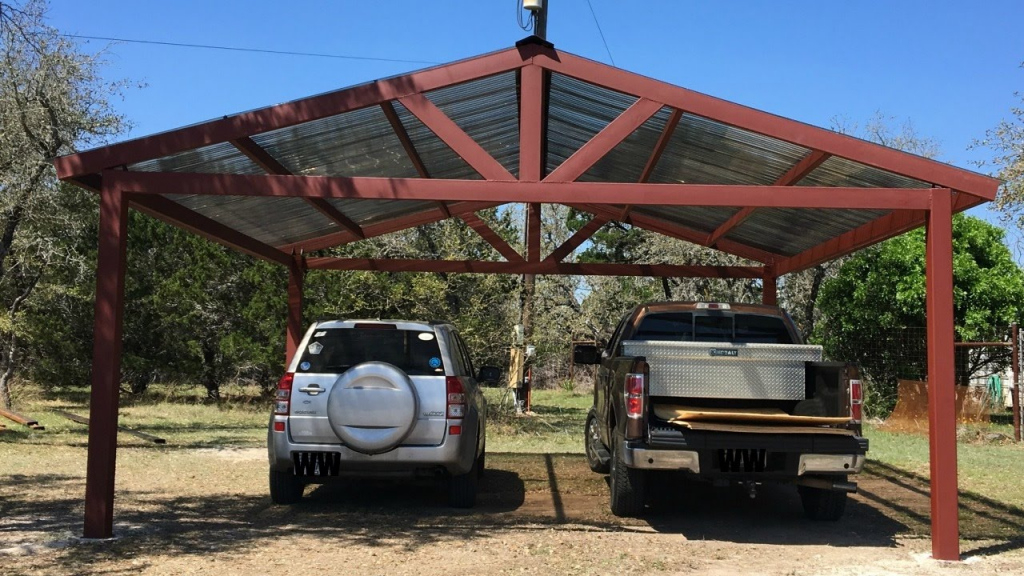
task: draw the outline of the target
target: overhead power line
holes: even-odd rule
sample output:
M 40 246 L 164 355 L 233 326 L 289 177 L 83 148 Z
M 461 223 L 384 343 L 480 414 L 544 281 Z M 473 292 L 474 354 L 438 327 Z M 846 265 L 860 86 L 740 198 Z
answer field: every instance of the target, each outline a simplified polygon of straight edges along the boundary
M 591 2 L 591 0 L 586 0 L 599 33 L 601 39 L 603 43 L 612 65 L 615 66 L 614 58 L 613 58 L 609 47 L 604 35 L 600 24 L 595 11 Z
M 425 64 L 440 64 L 440 62 L 417 60 L 346 55 L 336 54 L 301 52 L 238 47 L 171 42 L 110 37 L 64 34 L 66 37 L 78 39 L 129 43 L 216 50 L 281 55 L 369 61 L 400 63 Z

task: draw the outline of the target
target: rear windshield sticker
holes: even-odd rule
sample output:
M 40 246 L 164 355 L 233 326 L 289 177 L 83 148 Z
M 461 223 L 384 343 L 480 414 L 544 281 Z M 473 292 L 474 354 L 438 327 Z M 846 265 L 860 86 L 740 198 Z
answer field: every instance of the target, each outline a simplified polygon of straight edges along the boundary
M 429 332 L 421 332 L 418 334 L 418 338 L 423 341 L 430 341 L 434 339 L 434 334 Z
M 441 365 L 441 359 L 438 357 L 431 357 L 429 360 L 429 366 L 432 368 L 439 368 Z
M 304 361 L 299 366 L 301 370 L 307 370 L 309 369 L 311 365 L 308 361 Z
M 326 335 L 326 331 L 321 331 L 314 333 L 314 337 L 321 337 Z
M 319 355 L 323 349 L 323 345 L 318 342 L 314 342 L 308 345 L 308 349 L 309 353 L 313 355 Z

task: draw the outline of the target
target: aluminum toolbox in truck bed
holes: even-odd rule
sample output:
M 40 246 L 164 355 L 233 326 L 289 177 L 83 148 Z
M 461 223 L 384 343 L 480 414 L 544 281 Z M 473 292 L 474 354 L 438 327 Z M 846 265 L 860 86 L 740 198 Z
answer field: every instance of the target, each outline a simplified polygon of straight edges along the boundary
M 822 357 L 822 346 L 775 344 L 736 344 L 707 342 L 635 341 L 622 341 L 623 355 L 628 356 L 644 356 L 650 367 L 649 395 L 668 397 L 785 400 L 805 400 L 806 380 L 805 362 L 819 362 Z

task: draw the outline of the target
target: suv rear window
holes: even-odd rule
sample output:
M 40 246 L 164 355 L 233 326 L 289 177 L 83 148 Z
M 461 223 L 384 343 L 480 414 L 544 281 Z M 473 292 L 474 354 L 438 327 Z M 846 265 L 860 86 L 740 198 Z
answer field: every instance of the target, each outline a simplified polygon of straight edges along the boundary
M 783 319 L 778 317 L 752 314 L 722 314 L 665 313 L 648 315 L 642 321 L 632 340 L 692 341 L 744 343 L 764 343 L 793 344 L 793 339 Z
M 343 328 L 316 330 L 302 353 L 299 366 L 299 371 L 317 373 L 340 373 L 360 363 L 371 361 L 385 362 L 396 366 L 411 376 L 420 375 L 445 375 L 445 368 L 434 331 L 416 331 L 412 330 Z

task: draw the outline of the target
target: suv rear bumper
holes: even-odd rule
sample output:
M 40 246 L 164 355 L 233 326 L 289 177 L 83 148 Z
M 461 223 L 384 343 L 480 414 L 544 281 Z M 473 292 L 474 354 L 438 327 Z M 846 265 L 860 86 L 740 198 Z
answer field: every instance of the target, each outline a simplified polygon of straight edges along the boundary
M 665 428 L 652 430 L 648 441 L 622 441 L 621 451 L 626 467 L 641 469 L 682 471 L 700 475 L 707 478 L 720 478 L 787 481 L 807 476 L 856 474 L 862 471 L 868 446 L 867 439 L 856 436 L 843 436 L 823 434 L 761 434 L 689 431 Z M 764 465 L 751 468 L 740 465 L 728 470 L 723 459 L 723 451 L 743 451 L 749 454 L 762 454 Z
M 341 444 L 322 444 L 296 443 L 290 440 L 287 418 L 274 416 L 268 434 L 268 457 L 271 470 L 286 471 L 294 469 L 293 455 L 297 453 L 340 453 L 338 476 L 381 477 L 412 477 L 429 471 L 445 471 L 453 475 L 464 474 L 472 470 L 477 448 L 475 435 L 467 434 L 452 436 L 446 433 L 441 444 L 434 446 L 399 446 L 387 452 L 372 455 L 359 452 Z M 330 476 L 306 476 L 307 481 L 314 482 L 329 480 Z M 273 431 L 273 422 L 285 422 L 285 432 Z M 463 430 L 474 429 L 467 426 L 468 420 L 463 421 Z

